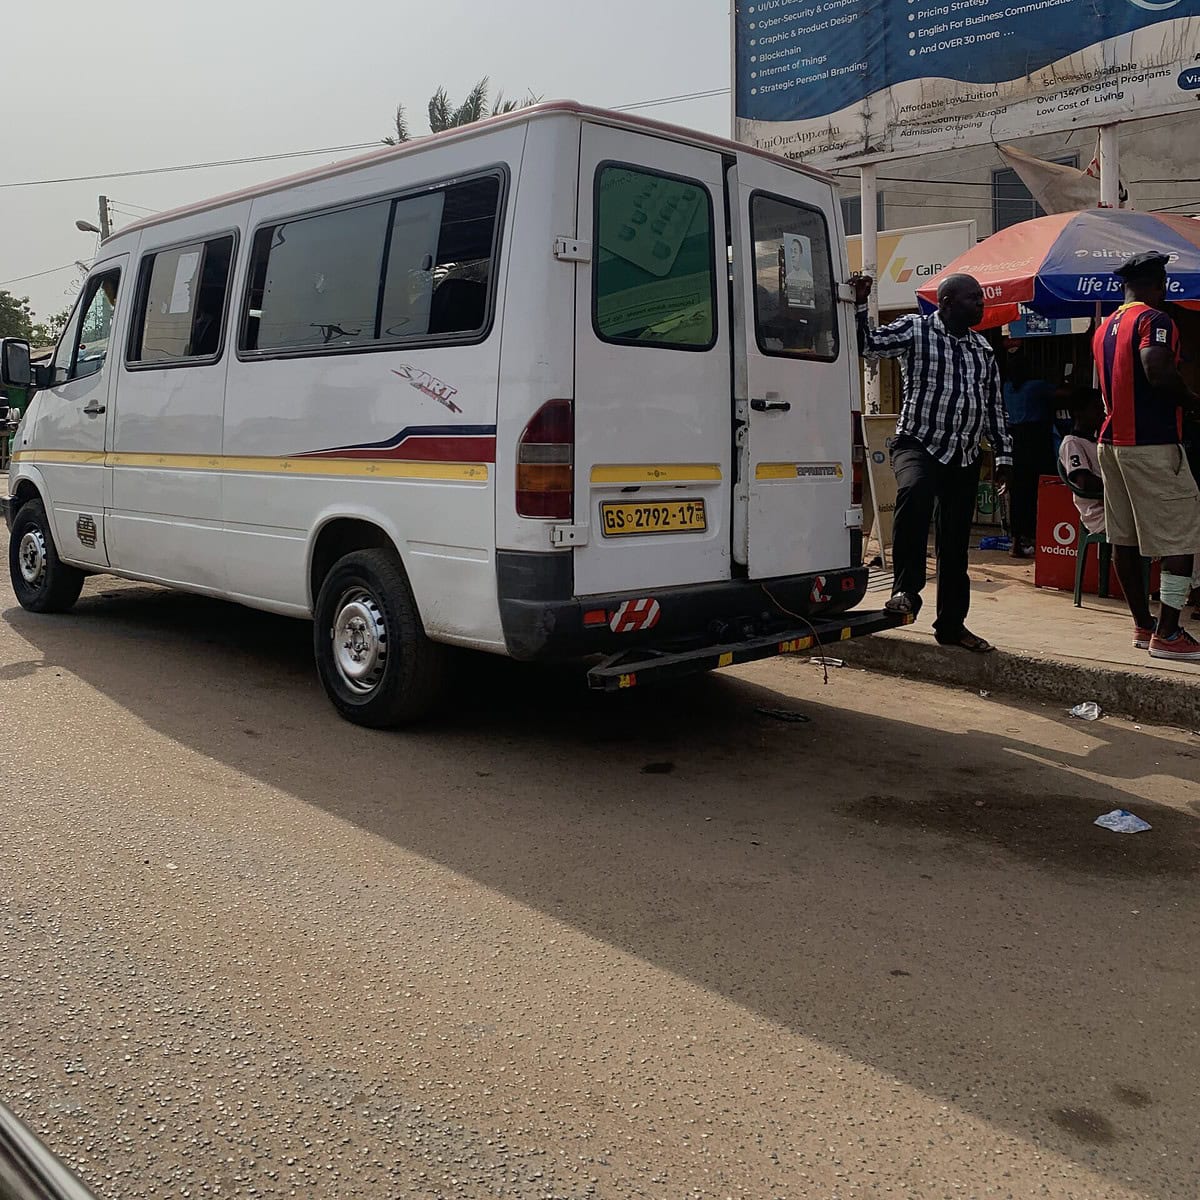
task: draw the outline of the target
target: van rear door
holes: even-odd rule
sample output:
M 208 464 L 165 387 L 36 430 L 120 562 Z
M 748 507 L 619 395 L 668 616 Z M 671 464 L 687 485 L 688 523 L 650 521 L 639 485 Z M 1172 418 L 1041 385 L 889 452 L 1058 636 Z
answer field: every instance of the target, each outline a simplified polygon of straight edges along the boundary
M 574 550 L 575 592 L 580 596 L 644 590 L 722 580 L 730 578 L 731 450 L 732 394 L 723 167 L 720 153 L 603 125 L 582 124 L 577 236 L 591 243 L 577 269 L 575 415 L 575 522 L 587 539 Z
M 849 524 L 857 522 L 852 510 L 852 401 L 857 387 L 856 354 L 848 305 L 838 303 L 838 283 L 845 271 L 831 185 L 821 179 L 748 154 L 727 172 L 733 235 L 734 289 L 737 319 L 735 382 L 738 420 L 739 474 L 734 513 L 734 556 L 754 579 L 819 573 L 851 564 Z

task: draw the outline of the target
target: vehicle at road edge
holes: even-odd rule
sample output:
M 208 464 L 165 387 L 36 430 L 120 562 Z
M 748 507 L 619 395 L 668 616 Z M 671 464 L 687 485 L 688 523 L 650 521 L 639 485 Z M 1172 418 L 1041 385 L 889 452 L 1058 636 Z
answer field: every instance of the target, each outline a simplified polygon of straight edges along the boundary
M 592 658 L 591 685 L 615 691 L 669 676 L 818 646 L 896 624 L 886 613 L 850 613 L 864 597 L 857 359 L 837 188 L 829 176 L 728 141 L 620 114 L 553 102 L 154 216 L 122 229 L 103 243 L 52 360 L 32 365 L 24 342 L 0 342 L 0 382 L 37 389 L 14 438 L 7 503 L 12 583 L 21 605 L 37 613 L 69 609 L 89 572 L 107 572 L 313 620 L 317 670 L 333 705 L 351 721 L 383 728 L 427 714 L 444 690 L 447 647 L 458 646 L 529 660 Z

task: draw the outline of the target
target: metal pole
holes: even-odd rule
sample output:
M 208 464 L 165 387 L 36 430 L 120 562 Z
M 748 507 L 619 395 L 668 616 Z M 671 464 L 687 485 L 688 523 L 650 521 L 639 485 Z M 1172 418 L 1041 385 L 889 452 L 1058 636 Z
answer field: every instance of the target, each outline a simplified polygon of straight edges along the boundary
M 99 196 L 99 222 L 101 239 L 105 240 L 111 235 L 109 208 L 107 197 L 103 194 Z
M 1120 208 L 1120 180 L 1118 126 L 1114 124 L 1099 127 L 1100 196 L 1100 207 Z
M 737 0 L 730 0 L 730 82 L 731 110 L 730 114 L 731 126 L 730 139 L 738 142 L 737 103 L 737 89 L 738 85 L 737 64 Z
M 869 318 L 872 326 L 877 326 L 879 318 L 878 263 L 878 197 L 876 165 L 870 164 L 860 167 L 860 202 L 861 212 L 863 273 L 876 281 L 869 300 Z M 867 414 L 878 415 L 881 409 L 881 379 L 878 362 L 867 362 L 865 366 L 865 400 Z

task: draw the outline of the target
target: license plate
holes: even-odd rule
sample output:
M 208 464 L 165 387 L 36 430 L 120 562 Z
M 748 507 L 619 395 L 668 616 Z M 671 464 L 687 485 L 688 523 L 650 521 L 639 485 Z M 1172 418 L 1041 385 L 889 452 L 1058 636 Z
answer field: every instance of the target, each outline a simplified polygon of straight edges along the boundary
M 625 503 L 606 502 L 600 505 L 603 537 L 639 536 L 653 534 L 705 532 L 707 528 L 705 502 L 700 500 Z

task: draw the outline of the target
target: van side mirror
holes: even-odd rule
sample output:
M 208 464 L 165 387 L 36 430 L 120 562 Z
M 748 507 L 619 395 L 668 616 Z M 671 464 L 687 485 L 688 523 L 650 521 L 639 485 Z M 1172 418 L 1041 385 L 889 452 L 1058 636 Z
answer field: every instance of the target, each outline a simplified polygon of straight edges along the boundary
M 32 385 L 32 370 L 29 343 L 23 339 L 11 338 L 0 339 L 0 385 L 26 389 Z

